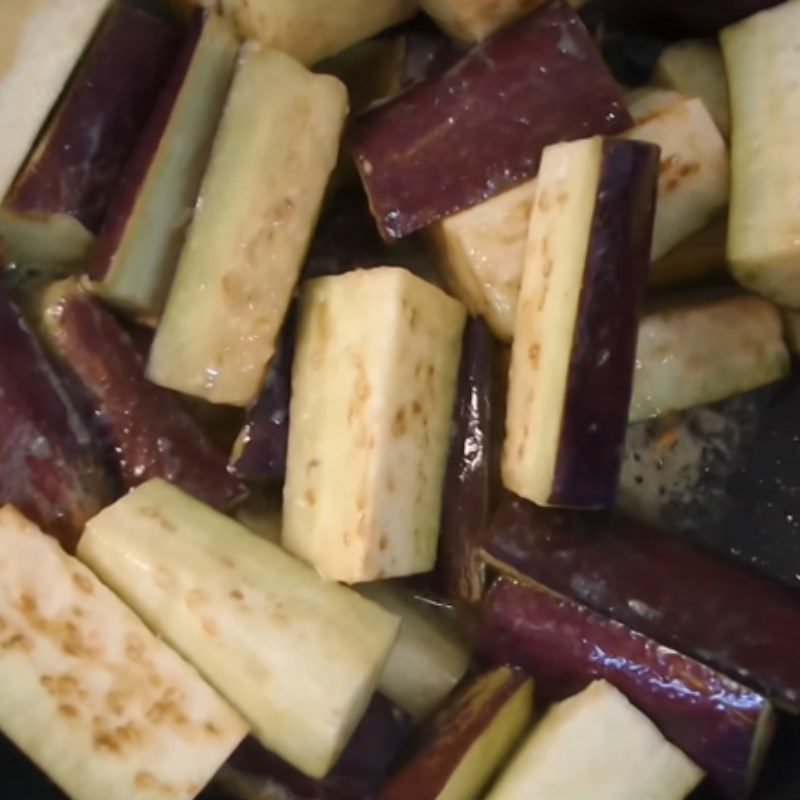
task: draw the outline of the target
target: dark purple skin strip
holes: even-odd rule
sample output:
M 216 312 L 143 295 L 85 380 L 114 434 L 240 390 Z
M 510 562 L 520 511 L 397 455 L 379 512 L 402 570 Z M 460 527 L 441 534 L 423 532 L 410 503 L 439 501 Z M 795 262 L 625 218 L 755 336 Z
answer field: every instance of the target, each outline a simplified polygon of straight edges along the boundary
M 437 566 L 438 581 L 444 594 L 453 600 L 478 601 L 483 593 L 483 565 L 480 548 L 489 521 L 491 484 L 490 480 L 492 425 L 492 410 L 491 401 L 494 340 L 486 324 L 482 319 L 474 317 L 468 320 L 464 335 L 454 420 L 454 433 L 451 439 L 445 482 Z
M 110 11 L 77 71 L 56 114 L 39 145 L 10 192 L 5 204 L 13 211 L 24 214 L 64 214 L 74 217 L 92 233 L 99 233 L 111 194 L 152 110 L 158 94 L 174 62 L 179 33 L 165 22 L 125 3 L 117 3 Z
M 342 755 L 326 778 L 313 781 L 261 746 L 254 738 L 248 737 L 230 757 L 228 765 L 243 775 L 274 781 L 290 790 L 298 800 L 363 800 L 375 796 L 377 790 L 388 774 L 413 728 L 411 719 L 383 695 L 376 694 Z
M 0 356 L 0 413 L 3 423 L 0 427 L 0 503 L 10 503 L 54 537 L 70 552 L 74 551 L 86 521 L 114 499 L 112 485 L 96 452 L 95 443 L 54 370 L 17 309 L 4 295 L 0 295 L 0 338 L 4 344 Z
M 227 509 L 245 496 L 246 488 L 228 470 L 225 457 L 213 448 L 174 394 L 145 380 L 145 362 L 131 338 L 97 299 L 72 284 L 59 299 L 44 310 L 41 328 L 47 344 L 64 365 L 86 397 L 95 421 L 126 488 L 132 488 L 156 476 L 167 480 L 203 501 L 219 509 Z
M 800 595 L 736 563 L 697 548 L 683 540 L 634 520 L 603 514 L 543 509 L 518 498 L 509 498 L 497 511 L 486 539 L 485 550 L 494 565 L 545 586 L 703 662 L 762 693 L 780 705 L 800 713 Z
M 363 115 L 353 126 L 349 142 L 382 235 L 387 241 L 401 238 L 445 216 L 475 205 L 537 174 L 543 147 L 556 142 L 621 132 L 632 125 L 620 91 L 603 62 L 592 38 L 566 0 L 553 0 L 521 20 L 505 28 L 488 41 L 473 48 L 448 69 L 410 88 L 393 100 Z
M 379 796 L 379 800 L 436 800 L 470 749 L 488 729 L 498 714 L 530 678 L 523 670 L 511 670 L 502 684 L 492 686 L 497 678 L 491 672 L 477 677 L 449 700 L 427 725 L 414 755 L 384 788 Z
M 188 35 L 167 81 L 159 95 L 152 113 L 133 153 L 113 193 L 97 245 L 93 252 L 88 269 L 88 274 L 93 281 L 101 281 L 106 278 L 113 265 L 114 256 L 121 244 L 142 186 L 159 150 L 159 146 L 168 126 L 174 106 L 179 97 L 202 34 L 205 15 L 197 10 L 193 15 Z M 197 149 L 196 181 L 187 187 L 186 207 L 187 211 L 185 224 L 175 227 L 170 253 L 173 261 L 177 262 L 192 208 L 201 182 L 205 164 L 213 143 L 213 134 Z
M 609 139 L 604 142 L 604 153 L 571 354 L 561 425 L 559 448 L 550 500 L 551 505 L 581 508 L 608 508 L 614 504 L 628 419 L 640 315 L 649 267 L 659 168 L 659 147 L 639 142 Z
M 651 718 L 666 736 L 708 773 L 710 785 L 718 796 L 732 799 L 744 797 L 750 785 L 750 763 L 758 721 L 769 703 L 765 698 L 690 658 L 665 647 L 566 598 L 551 593 L 537 586 L 523 586 L 503 577 L 489 590 L 478 637 L 480 653 L 493 663 L 508 663 L 527 669 L 536 679 L 537 698 L 543 702 L 560 700 L 583 689 L 592 681 L 603 678 L 623 692 L 640 710 Z
M 597 5 L 608 13 L 615 22 L 620 22 L 630 28 L 663 37 L 667 36 L 676 38 L 706 36 L 712 36 L 725 27 L 758 12 L 779 5 L 784 0 L 647 0 L 599 0 Z
M 286 472 L 289 424 L 289 411 L 291 396 L 291 378 L 296 336 L 296 306 L 292 304 L 286 318 L 273 360 L 270 365 L 266 381 L 261 393 L 253 405 L 248 411 L 244 427 L 240 435 L 241 450 L 232 462 L 233 471 L 243 479 L 256 481 L 282 480 Z

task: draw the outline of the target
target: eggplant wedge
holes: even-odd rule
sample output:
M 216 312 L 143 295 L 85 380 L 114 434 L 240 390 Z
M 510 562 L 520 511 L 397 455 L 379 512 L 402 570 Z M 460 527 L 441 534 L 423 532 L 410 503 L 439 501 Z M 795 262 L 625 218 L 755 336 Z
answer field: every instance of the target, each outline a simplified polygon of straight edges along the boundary
M 430 226 L 428 233 L 431 244 L 451 288 L 473 314 L 483 317 L 497 338 L 505 342 L 512 341 L 521 279 L 524 267 L 527 238 L 537 185 L 535 178 L 471 208 L 448 217 Z
M 444 613 L 431 607 L 407 588 L 395 582 L 372 582 L 357 587 L 357 591 L 401 620 L 400 634 L 380 678 L 379 687 L 381 692 L 417 722 L 424 720 L 443 702 L 465 675 L 470 665 L 470 654 L 466 644 L 451 621 Z
M 451 37 L 466 42 L 474 42 L 483 40 L 502 27 L 523 16 L 542 4 L 542 0 L 479 0 L 421 0 L 422 9 Z
M 0 358 L 0 413 L 3 423 L 0 429 L 0 503 L 10 503 L 60 541 L 69 552 L 73 550 L 87 520 L 111 501 L 116 490 L 97 451 L 97 443 L 86 425 L 78 408 L 18 310 L 7 298 L 0 296 L 0 337 L 4 344 Z
M 346 88 L 332 76 L 314 74 L 284 53 L 250 47 L 243 48 L 184 247 L 150 355 L 147 376 L 157 384 L 216 403 L 247 407 L 259 393 L 300 273 L 330 173 L 335 165 L 347 104 Z
M 307 0 L 299 4 L 295 0 L 220 0 L 219 6 L 223 14 L 231 21 L 242 38 L 254 38 L 270 48 L 285 52 L 304 64 L 312 65 L 411 17 L 416 11 L 416 0 L 341 0 L 334 4 L 326 0 Z
M 732 141 L 732 189 L 729 220 L 728 258 L 731 271 L 740 284 L 786 307 L 800 309 L 800 239 L 797 226 L 797 187 L 800 182 L 800 153 L 794 133 L 800 125 L 800 86 L 795 77 L 800 67 L 800 2 L 791 0 L 724 30 L 720 36 L 730 84 L 733 132 Z
M 300 298 L 298 339 L 293 371 L 287 476 L 285 486 L 283 545 L 290 552 L 314 566 L 325 577 L 351 584 L 430 571 L 436 561 L 445 470 L 466 311 L 457 301 L 404 269 L 385 267 L 306 282 Z
M 661 96 L 654 108 L 647 96 L 639 101 L 644 108 L 639 112 L 634 101 L 629 108 L 637 125 L 624 135 L 629 139 L 652 142 L 661 148 L 656 212 L 651 259 L 657 261 L 686 239 L 706 227 L 727 208 L 730 190 L 730 161 L 727 145 L 701 99 L 663 93 L 656 89 Z
M 74 800 L 106 798 L 193 800 L 247 733 L 246 723 L 195 671 L 165 644 L 92 573 L 11 507 L 0 507 L 0 654 L 0 729 Z
M 39 298 L 38 321 L 43 340 L 84 397 L 109 459 L 118 470 L 123 487 L 127 490 L 156 477 L 165 479 L 216 508 L 227 509 L 246 496 L 246 487 L 228 471 L 227 459 L 210 444 L 203 432 L 190 416 L 176 395 L 147 381 L 144 374 L 145 362 L 131 338 L 101 302 L 86 292 L 72 279 L 52 286 Z
M 454 600 L 474 602 L 482 597 L 484 586 L 483 564 L 480 553 L 482 535 L 489 522 L 492 497 L 492 452 L 495 435 L 492 417 L 493 407 L 492 391 L 494 342 L 483 320 L 472 318 L 467 323 L 463 341 L 454 419 L 455 433 L 451 438 L 442 504 L 442 516 L 437 567 L 437 579 L 446 596 Z
M 622 132 L 632 124 L 619 89 L 606 68 L 590 35 L 566 0 L 553 0 L 469 51 L 446 71 L 438 73 L 356 120 L 350 135 L 351 148 L 381 233 L 388 240 L 399 239 L 440 219 L 477 204 L 536 175 L 543 149 L 554 142 Z
M 781 380 L 790 373 L 790 356 L 784 340 L 782 319 L 778 309 L 760 298 L 750 295 L 735 295 L 666 303 L 645 315 L 640 324 L 633 389 L 629 417 L 631 423 L 696 406 L 710 404 Z
M 21 265 L 45 269 L 83 267 L 102 225 L 112 195 L 174 63 L 178 34 L 173 28 L 161 20 L 126 3 L 116 3 L 109 12 L 35 148 L 0 207 L 0 233 L 10 258 Z
M 559 593 L 656 640 L 697 659 L 767 696 L 777 705 L 800 713 L 800 644 L 791 632 L 800 626 L 800 600 L 795 593 L 734 562 L 696 547 L 683 539 L 634 520 L 602 514 L 546 510 L 514 498 L 502 505 L 492 524 L 484 550 L 490 568 Z
M 278 547 L 158 478 L 137 488 L 88 522 L 78 550 L 79 556 L 158 633 L 188 659 L 249 722 L 256 737 L 266 747 L 312 778 L 322 778 L 336 762 L 368 705 L 398 633 L 398 619 L 346 588 L 326 581 Z
M 146 128 L 112 198 L 99 238 L 88 264 L 89 286 L 107 301 L 137 316 L 155 320 L 161 314 L 185 237 L 233 73 L 239 44 L 226 23 L 213 14 L 195 17 L 188 38 L 162 91 Z
M 385 786 L 379 796 L 379 800 L 472 800 L 479 795 L 509 756 L 530 723 L 533 711 L 533 681 L 523 671 L 500 666 L 469 682 L 431 721 L 422 735 L 418 751 Z
M 688 39 L 671 45 L 663 51 L 656 66 L 654 81 L 659 85 L 678 92 L 686 96 L 699 98 L 705 105 L 723 137 L 729 141 L 731 131 L 730 108 L 730 101 L 726 69 L 720 48 L 717 42 L 712 39 Z
M 541 797 L 550 800 L 571 800 L 581 798 L 601 800 L 683 800 L 702 780 L 704 773 L 677 748 L 666 740 L 652 722 L 611 685 L 603 681 L 596 681 L 578 694 L 560 703 L 550 710 L 534 729 L 485 800 L 518 800 Z
M 597 137 L 548 147 L 543 158 L 529 235 L 512 352 L 502 472 L 505 487 L 541 505 L 595 508 L 609 507 L 614 501 L 632 386 L 637 332 L 649 261 L 658 167 L 658 148 L 650 144 Z
M 747 793 L 761 765 L 774 728 L 774 712 L 766 698 L 703 665 L 581 605 L 535 585 L 522 585 L 502 577 L 489 591 L 478 636 L 480 653 L 493 663 L 508 663 L 527 669 L 536 681 L 537 695 L 544 702 L 561 699 L 585 688 L 593 681 L 602 678 L 625 694 L 637 708 L 651 718 L 666 738 L 686 753 L 708 776 L 710 785 L 724 798 L 740 798 Z
M 0 129 L 4 130 L 0 150 L 0 199 L 5 195 L 35 142 L 40 131 L 107 10 L 111 0 L 87 0 L 77 3 L 72 0 L 52 0 L 46 3 L 33 3 L 28 0 L 4 0 L 0 9 L 0 52 L 4 52 L 4 60 L 0 68 Z

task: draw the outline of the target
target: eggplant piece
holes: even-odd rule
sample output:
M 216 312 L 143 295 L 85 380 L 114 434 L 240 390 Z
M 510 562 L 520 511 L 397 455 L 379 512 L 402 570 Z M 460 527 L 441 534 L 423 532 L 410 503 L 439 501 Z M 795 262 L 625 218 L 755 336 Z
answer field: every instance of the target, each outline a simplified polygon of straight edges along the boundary
M 732 189 L 729 220 L 728 258 L 732 274 L 740 284 L 786 307 L 800 309 L 800 240 L 798 236 L 796 206 L 800 169 L 794 135 L 800 124 L 800 86 L 795 78 L 800 65 L 800 2 L 793 0 L 724 30 L 720 36 L 730 85 L 733 133 L 732 140 Z
M 99 238 L 88 265 L 91 288 L 109 302 L 137 315 L 157 319 L 163 308 L 211 149 L 215 132 L 233 75 L 239 43 L 227 25 L 218 15 L 195 16 L 188 37 L 112 199 Z
M 399 620 L 350 590 L 325 580 L 276 546 L 158 478 L 139 487 L 89 521 L 79 547 L 79 556 L 159 634 L 194 664 L 210 683 L 241 712 L 262 744 L 311 777 L 322 778 L 336 762 L 372 697 L 380 674 L 397 637 Z
M 374 796 L 385 779 L 405 744 L 411 729 L 411 719 L 383 696 L 376 693 L 340 759 L 325 778 L 314 782 L 265 749 L 251 736 L 234 753 L 220 776 L 220 784 L 237 797 L 267 800 L 288 795 L 294 800 L 362 800 L 367 797 Z
M 294 362 L 284 517 L 283 544 L 288 551 L 313 565 L 323 576 L 350 584 L 431 571 L 436 559 L 448 443 L 466 312 L 459 302 L 405 270 L 387 267 L 309 281 L 300 296 L 298 342 Z
M 763 10 L 780 4 L 783 0 L 649 0 L 645 4 L 639 0 L 599 0 L 599 4 L 612 22 L 623 25 L 629 29 L 652 34 L 661 37 L 678 38 L 712 36 L 725 27 Z
M 648 280 L 649 287 L 654 290 L 667 290 L 717 281 L 726 282 L 730 280 L 726 268 L 727 214 L 708 227 L 687 239 L 660 259 L 651 264 Z
M 33 3 L 29 0 L 4 0 L 0 9 L 0 51 L 5 55 L 0 70 L 0 129 L 4 130 L 0 150 L 0 199 L 5 195 L 26 158 L 46 120 L 107 9 L 110 0 L 88 0 L 78 3 L 73 0 L 52 0 L 46 3 Z
M 429 716 L 445 699 L 465 675 L 470 664 L 470 654 L 465 643 L 450 620 L 440 610 L 435 610 L 405 587 L 399 584 L 379 582 L 364 584 L 356 588 L 358 592 L 401 619 L 400 634 L 379 681 L 380 691 L 418 722 Z
M 603 679 L 621 691 L 641 711 L 651 718 L 663 734 L 708 774 L 710 784 L 721 797 L 738 798 L 746 794 L 756 776 L 772 734 L 775 716 L 769 702 L 762 696 L 694 660 L 664 646 L 565 597 L 558 596 L 537 585 L 524 586 L 502 577 L 489 591 L 478 636 L 480 653 L 493 663 L 508 663 L 527 669 L 535 678 L 538 697 L 545 701 L 556 701 L 583 689 L 595 679 Z
M 515 747 L 530 722 L 533 710 L 533 682 L 524 672 L 506 667 L 499 667 L 473 680 L 436 715 L 423 735 L 418 752 L 389 782 L 380 793 L 379 800 L 407 800 L 412 797 L 416 800 L 472 800 L 479 795 Z
M 424 15 L 418 15 L 412 22 L 405 26 L 403 33 L 405 55 L 401 75 L 401 85 L 405 89 L 412 85 L 442 72 L 459 58 L 464 48 L 449 38 Z
M 260 395 L 247 413 L 245 423 L 234 445 L 231 462 L 234 473 L 244 479 L 251 481 L 283 481 L 286 473 L 289 430 L 289 414 L 291 395 L 291 377 L 296 335 L 296 313 L 293 305 L 288 314 L 278 341 L 276 353 L 269 366 L 267 378 Z
M 505 487 L 541 505 L 601 508 L 613 505 L 630 401 L 638 323 L 649 260 L 658 167 L 658 148 L 647 143 L 597 138 L 551 146 L 544 154 L 532 216 L 512 350 L 502 474 Z
M 246 487 L 228 471 L 225 457 L 213 448 L 175 395 L 147 381 L 144 375 L 145 363 L 128 334 L 98 300 L 82 290 L 73 279 L 51 286 L 38 301 L 37 318 L 44 341 L 85 396 L 93 419 L 98 426 L 111 460 L 118 471 L 124 488 L 130 489 L 155 477 L 162 477 L 214 507 L 226 510 L 246 495 Z
M 484 551 L 491 567 L 564 595 L 663 644 L 679 650 L 753 688 L 777 704 L 795 712 L 800 711 L 800 644 L 791 632 L 800 625 L 800 597 L 744 567 L 651 526 L 622 517 L 540 509 L 519 499 L 506 502 L 494 519 Z
M 416 0 L 340 0 L 335 4 L 322 0 L 307 0 L 300 5 L 294 0 L 221 0 L 219 5 L 222 12 L 234 25 L 242 38 L 253 38 L 262 42 L 266 47 L 286 52 L 303 64 L 310 65 L 341 52 L 349 47 L 413 16 L 416 10 Z
M 467 53 L 450 68 L 417 85 L 354 122 L 350 145 L 381 233 L 387 241 L 403 237 L 440 219 L 475 205 L 537 175 L 542 149 L 555 142 L 623 131 L 632 125 L 619 89 L 605 67 L 592 39 L 566 0 L 554 0 Z
M 0 338 L 4 343 L 0 364 L 0 410 L 3 420 L 0 448 L 0 503 L 10 503 L 52 535 L 70 552 L 74 549 L 86 521 L 109 502 L 115 489 L 109 481 L 104 465 L 97 454 L 95 442 L 57 374 L 16 308 L 6 297 L 0 295 Z
M 75 267 L 85 261 L 101 227 L 111 197 L 121 173 L 131 155 L 173 62 L 178 37 L 176 31 L 164 22 L 126 3 L 117 3 L 105 19 L 40 140 L 0 207 L 0 235 L 12 260 L 27 266 L 53 268 Z
M 497 338 L 505 342 L 512 341 L 530 219 L 536 192 L 537 180 L 533 179 L 464 211 L 457 213 L 431 225 L 428 231 L 430 241 L 452 289 L 462 300 L 471 312 L 484 318 Z
M 480 550 L 482 537 L 489 520 L 492 499 L 491 458 L 494 437 L 492 391 L 494 344 L 491 334 L 482 319 L 470 318 L 467 323 L 463 340 L 454 418 L 454 433 L 451 437 L 444 489 L 437 570 L 437 579 L 445 595 L 452 599 L 473 602 L 483 597 L 484 573 Z
M 499 29 L 525 15 L 542 4 L 543 0 L 486 0 L 421 0 L 422 10 L 434 19 L 439 26 L 451 37 L 466 42 L 480 42 Z M 570 5 L 577 5 L 576 1 Z
M 784 341 L 781 315 L 776 307 L 752 295 L 718 296 L 680 302 L 673 300 L 646 314 L 640 323 L 633 388 L 629 418 L 633 422 L 696 406 L 709 404 L 784 379 L 790 372 L 790 356 Z
M 726 144 L 704 104 L 697 98 L 676 97 L 676 101 L 654 109 L 645 99 L 642 104 L 646 109 L 640 113 L 633 103 L 628 105 L 637 125 L 624 135 L 629 139 L 652 142 L 661 148 L 657 202 L 651 259 L 655 261 L 662 257 L 686 239 L 704 228 L 727 208 L 730 185 L 729 153 Z
M 211 161 L 200 191 L 195 213 L 150 356 L 147 376 L 157 384 L 218 403 L 247 407 L 259 392 L 301 268 L 321 204 L 326 183 L 335 164 L 347 103 L 345 87 L 333 77 L 313 74 L 284 53 L 249 47 L 243 50 L 214 146 Z
M 691 39 L 678 42 L 670 46 L 663 51 L 656 66 L 654 81 L 659 85 L 690 97 L 698 97 L 705 105 L 723 137 L 729 141 L 731 131 L 730 110 L 730 101 L 725 64 L 718 43 L 712 40 Z
M 678 749 L 668 742 L 648 718 L 639 711 L 614 687 L 603 681 L 596 681 L 581 692 L 551 708 L 522 746 L 489 794 L 486 800 L 521 800 L 525 798 L 546 797 L 550 800 L 569 800 L 589 797 L 602 800 L 683 800 L 702 780 L 703 772 Z
M 195 671 L 164 643 L 82 564 L 62 551 L 57 544 L 10 506 L 0 508 L 0 546 L 3 556 L 0 573 L 0 729 L 74 800 L 120 797 L 148 800 L 157 797 L 192 800 L 246 735 L 246 723 Z

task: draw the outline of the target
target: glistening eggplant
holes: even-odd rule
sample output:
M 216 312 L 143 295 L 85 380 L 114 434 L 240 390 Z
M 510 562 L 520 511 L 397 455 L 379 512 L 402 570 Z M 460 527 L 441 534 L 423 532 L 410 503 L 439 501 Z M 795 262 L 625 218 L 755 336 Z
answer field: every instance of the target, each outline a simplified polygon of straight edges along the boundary
M 36 267 L 73 267 L 86 258 L 100 230 L 113 191 L 156 102 L 157 96 L 173 65 L 178 34 L 173 28 L 155 17 L 128 4 L 118 2 L 108 14 L 38 144 L 13 185 L 0 210 L 0 230 L 13 260 Z
M 130 489 L 154 477 L 162 477 L 216 508 L 227 509 L 245 496 L 246 488 L 228 470 L 225 456 L 214 449 L 174 394 L 150 383 L 144 377 L 145 362 L 131 338 L 99 300 L 82 290 L 74 279 L 51 286 L 38 301 L 39 328 L 46 343 L 85 396 L 125 488 Z
M 382 235 L 388 240 L 401 238 L 441 218 L 477 204 L 536 175 L 543 147 L 555 142 L 602 134 L 620 133 L 632 125 L 619 89 L 604 65 L 593 41 L 567 0 L 554 0 L 470 51 L 443 72 L 438 73 L 356 120 L 351 135 L 351 148 Z
M 800 629 L 800 596 L 733 562 L 707 552 L 644 523 L 618 516 L 542 509 L 520 499 L 510 497 L 496 514 L 486 540 L 485 553 L 491 568 L 567 596 L 608 617 L 705 663 L 770 697 L 776 704 L 800 712 L 800 643 L 792 632 Z
M 11 504 L 59 540 L 67 550 L 73 551 L 86 521 L 112 500 L 115 489 L 96 450 L 96 444 L 62 382 L 17 309 L 9 299 L 0 294 L 0 337 L 4 344 L 0 358 L 0 416 L 3 422 L 0 432 L 0 502 Z
M 666 738 L 683 750 L 709 777 L 710 784 L 721 797 L 740 798 L 748 791 L 760 766 L 773 729 L 774 713 L 767 699 L 702 664 L 573 601 L 535 585 L 525 586 L 502 577 L 489 591 L 478 636 L 480 653 L 493 663 L 509 663 L 529 670 L 536 680 L 537 694 L 544 701 L 560 700 L 580 690 L 599 677 L 623 692 L 631 702 L 654 721 Z
M 652 237 L 658 165 L 658 148 L 646 143 L 595 138 L 550 146 L 544 152 L 531 219 L 512 349 L 502 473 L 505 487 L 541 505 L 593 508 L 613 506 L 631 394 L 639 316 L 644 293 Z

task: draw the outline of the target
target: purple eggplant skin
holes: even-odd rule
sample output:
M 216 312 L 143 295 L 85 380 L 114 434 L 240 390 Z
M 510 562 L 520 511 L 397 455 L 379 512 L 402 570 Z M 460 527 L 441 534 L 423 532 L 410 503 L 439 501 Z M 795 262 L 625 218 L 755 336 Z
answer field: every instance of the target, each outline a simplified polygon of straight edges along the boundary
M 545 510 L 518 498 L 510 498 L 501 505 L 492 522 L 484 547 L 487 560 L 497 569 L 541 585 L 697 659 L 764 694 L 781 707 L 800 713 L 800 594 L 731 561 L 696 548 L 688 542 L 640 522 L 617 516 L 569 511 Z
M 577 603 L 536 586 L 526 586 L 503 577 L 489 590 L 478 635 L 480 653 L 493 663 L 509 663 L 529 671 L 536 679 L 537 695 L 543 702 L 560 700 L 583 689 L 594 679 L 604 679 L 619 689 L 677 745 L 708 774 L 710 785 L 720 798 L 742 798 L 751 785 L 754 753 L 763 747 L 772 715 L 767 699 L 706 666 Z
M 101 282 L 112 268 L 114 257 L 123 241 L 127 224 L 131 217 L 142 186 L 159 151 L 159 146 L 166 131 L 202 35 L 205 15 L 196 9 L 192 16 L 188 33 L 174 65 L 155 103 L 154 109 L 122 174 L 111 199 L 97 245 L 93 252 L 87 270 L 91 280 Z M 196 152 L 196 181 L 186 183 L 186 223 L 175 227 L 167 260 L 177 262 L 191 216 L 188 212 L 194 205 L 213 141 L 213 133 L 208 141 L 201 143 Z
M 179 33 L 165 22 L 121 1 L 112 8 L 91 45 L 41 143 L 15 183 L 5 201 L 9 210 L 24 214 L 63 214 L 76 218 L 91 234 L 99 233 L 111 194 L 150 114 L 162 85 L 174 62 Z
M 485 321 L 473 316 L 468 321 L 464 335 L 454 418 L 454 432 L 451 439 L 445 480 L 437 568 L 437 579 L 442 593 L 450 599 L 474 602 L 480 600 L 484 587 L 481 543 L 489 522 L 491 498 L 492 382 L 494 340 Z
M 350 135 L 350 146 L 382 236 L 388 241 L 404 237 L 438 219 L 479 203 L 537 174 L 543 147 L 556 142 L 622 132 L 633 124 L 619 89 L 604 64 L 593 40 L 566 0 L 554 0 L 470 50 L 449 68 L 356 119 Z
M 608 508 L 614 505 L 622 457 L 632 388 L 638 330 L 649 268 L 659 169 L 659 147 L 643 143 L 609 139 L 604 142 L 604 151 L 577 315 L 561 424 L 559 453 L 555 466 L 550 505 L 583 508 Z
M 226 457 L 210 445 L 199 427 L 191 418 L 176 395 L 147 381 L 145 377 L 145 362 L 132 339 L 100 301 L 86 292 L 73 280 L 58 285 L 40 302 L 39 325 L 45 343 L 83 392 L 99 433 L 106 444 L 125 488 L 129 489 L 156 477 L 165 479 L 213 507 L 226 510 L 246 496 L 246 488 L 228 469 Z
M 248 737 L 230 757 L 227 765 L 245 776 L 270 780 L 285 787 L 299 800 L 365 800 L 374 796 L 389 773 L 407 741 L 412 728 L 412 719 L 381 694 L 375 694 L 348 745 L 328 776 L 320 780 L 314 780 L 304 775 L 265 749 L 252 737 Z
M 0 356 L 0 415 L 3 421 L 0 431 L 0 503 L 10 503 L 44 530 L 58 539 L 66 550 L 73 553 L 86 521 L 115 499 L 114 487 L 97 452 L 94 440 L 69 396 L 65 387 L 15 305 L 4 295 L 0 295 L 0 337 L 4 344 Z
M 639 31 L 661 37 L 678 38 L 712 36 L 724 28 L 758 12 L 779 5 L 784 0 L 647 0 L 599 0 L 598 5 L 612 21 L 634 31 Z
M 232 459 L 232 469 L 240 478 L 251 481 L 282 481 L 286 473 L 289 425 L 289 411 L 291 396 L 291 378 L 296 338 L 296 306 L 292 303 L 281 332 L 275 355 L 270 365 L 265 383 L 261 393 L 248 411 L 244 426 L 236 442 Z

